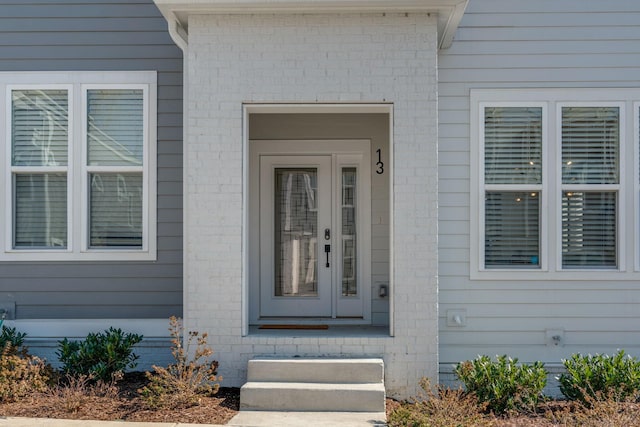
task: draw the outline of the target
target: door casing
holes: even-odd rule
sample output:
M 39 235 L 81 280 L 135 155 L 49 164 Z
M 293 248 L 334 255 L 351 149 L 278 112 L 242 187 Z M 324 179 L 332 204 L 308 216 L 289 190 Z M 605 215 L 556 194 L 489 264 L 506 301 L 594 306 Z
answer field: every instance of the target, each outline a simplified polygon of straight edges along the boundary
M 251 140 L 249 151 L 249 282 L 250 322 L 255 324 L 264 323 L 285 323 L 295 319 L 296 323 L 313 322 L 348 324 L 369 324 L 371 320 L 371 191 L 370 174 L 371 144 L 368 140 Z M 272 232 L 264 229 L 272 219 L 273 215 L 267 221 L 261 220 L 261 215 L 270 197 L 263 198 L 260 183 L 266 173 L 271 174 L 274 166 L 302 166 L 313 162 L 313 155 L 331 159 L 331 229 L 335 229 L 338 223 L 337 212 L 341 195 L 339 179 L 335 179 L 342 167 L 355 167 L 358 172 L 357 194 L 359 211 L 357 221 L 357 250 L 358 256 L 357 269 L 359 294 L 357 298 L 342 296 L 340 286 L 341 280 L 339 268 L 332 268 L 332 292 L 324 302 L 330 304 L 332 310 L 321 316 L 304 316 L 304 310 L 283 311 L 282 315 L 277 315 L 277 311 L 267 310 L 267 317 L 263 312 L 263 297 L 269 293 L 261 285 L 262 275 L 272 273 L 264 271 L 267 262 L 273 262 L 273 254 L 267 254 L 268 261 L 262 256 L 269 245 L 264 246 L 262 232 Z M 339 251 L 333 249 L 331 262 L 337 267 Z M 261 163 L 269 164 L 272 169 L 267 172 L 260 169 Z M 332 240 L 332 246 L 337 249 L 338 240 Z M 318 258 L 320 263 L 325 253 L 320 253 Z M 266 163 L 261 158 L 270 159 Z

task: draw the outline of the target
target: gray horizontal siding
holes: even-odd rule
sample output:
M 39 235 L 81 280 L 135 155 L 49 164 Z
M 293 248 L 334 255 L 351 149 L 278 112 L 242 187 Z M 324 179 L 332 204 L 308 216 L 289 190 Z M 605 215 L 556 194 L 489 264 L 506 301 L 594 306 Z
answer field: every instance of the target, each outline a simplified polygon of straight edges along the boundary
M 473 88 L 509 88 L 640 87 L 640 3 L 636 0 L 591 0 L 540 1 L 518 0 L 471 0 L 451 47 L 439 54 L 439 205 L 440 353 L 441 371 L 449 372 L 453 363 L 482 354 L 494 355 L 506 353 L 526 361 L 541 360 L 553 365 L 574 352 L 612 352 L 621 347 L 640 357 L 640 285 L 632 281 L 534 281 L 530 280 L 508 281 L 470 280 L 470 227 L 471 212 L 469 207 L 470 189 L 470 163 L 469 91 Z M 449 309 L 465 309 L 467 314 L 467 327 L 447 327 L 446 314 Z M 564 346 L 546 346 L 545 329 L 565 329 Z
M 151 0 L 0 0 L 0 71 L 69 71 L 154 70 L 158 72 L 158 110 L 157 127 L 158 143 L 157 204 L 158 256 L 156 262 L 8 263 L 0 263 L 0 301 L 15 301 L 17 319 L 42 318 L 166 318 L 172 315 L 182 315 L 182 53 L 174 44 L 167 32 L 167 24 Z

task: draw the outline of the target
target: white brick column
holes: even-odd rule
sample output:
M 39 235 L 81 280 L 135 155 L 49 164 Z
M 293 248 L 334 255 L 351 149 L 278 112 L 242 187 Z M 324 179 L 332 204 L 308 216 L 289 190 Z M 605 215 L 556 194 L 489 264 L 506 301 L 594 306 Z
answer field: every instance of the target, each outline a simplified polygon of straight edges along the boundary
M 196 15 L 189 18 L 188 81 L 188 139 L 185 143 L 185 299 L 184 316 L 188 328 L 208 333 L 227 386 L 241 385 L 246 375 L 247 360 L 254 355 L 270 354 L 311 356 L 315 355 L 382 356 L 386 365 L 386 384 L 390 395 L 405 397 L 414 393 L 417 382 L 422 375 L 437 379 L 437 86 L 436 75 L 437 39 L 435 18 L 425 14 L 352 14 L 266 15 Z M 394 337 L 333 337 L 280 338 L 242 335 L 242 263 L 243 137 L 242 102 L 392 102 L 394 113 L 393 136 L 394 158 L 393 291 Z

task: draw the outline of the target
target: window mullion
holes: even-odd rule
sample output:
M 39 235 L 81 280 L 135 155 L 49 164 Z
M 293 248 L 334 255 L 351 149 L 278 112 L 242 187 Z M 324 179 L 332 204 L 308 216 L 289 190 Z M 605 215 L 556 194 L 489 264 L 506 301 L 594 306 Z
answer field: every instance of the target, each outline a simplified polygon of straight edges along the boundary
M 519 184 L 484 184 L 484 190 L 487 191 L 542 191 L 544 185 L 540 184 L 531 185 Z

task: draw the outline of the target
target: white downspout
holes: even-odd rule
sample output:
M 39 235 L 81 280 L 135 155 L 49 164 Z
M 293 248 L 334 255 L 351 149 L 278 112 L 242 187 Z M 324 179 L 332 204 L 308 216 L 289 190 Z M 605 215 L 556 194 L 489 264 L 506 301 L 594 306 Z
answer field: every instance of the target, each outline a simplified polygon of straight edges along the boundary
M 188 201 L 188 192 L 186 186 L 188 181 L 187 176 L 188 167 L 187 163 L 188 159 L 188 67 L 188 33 L 181 24 L 173 11 L 163 13 L 168 24 L 168 31 L 170 36 L 183 53 L 183 121 L 182 125 L 183 129 L 183 192 L 183 259 L 183 312 L 182 316 L 183 320 L 183 327 L 185 331 L 192 330 L 188 324 L 191 320 L 188 316 L 188 309 L 190 306 L 188 302 L 188 288 L 187 284 L 189 271 L 189 255 L 187 239 L 188 219 L 187 211 Z

